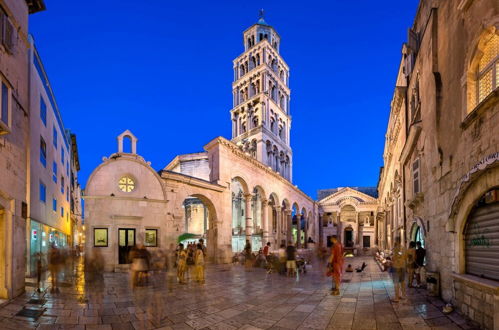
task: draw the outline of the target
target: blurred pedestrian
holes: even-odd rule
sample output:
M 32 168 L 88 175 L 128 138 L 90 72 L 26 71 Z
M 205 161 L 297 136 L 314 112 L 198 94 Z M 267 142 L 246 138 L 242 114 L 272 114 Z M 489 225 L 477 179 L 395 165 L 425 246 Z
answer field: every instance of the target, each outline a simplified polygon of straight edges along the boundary
M 294 245 L 293 245 L 291 241 L 289 241 L 287 246 L 286 249 L 286 262 L 287 276 L 291 276 L 295 274 L 296 272 L 296 249 Z
M 143 244 L 139 244 L 138 246 L 133 248 L 130 254 L 130 259 L 132 260 L 132 264 L 131 268 L 132 272 L 132 287 L 147 285 L 148 283 L 148 276 L 149 276 L 148 272 L 150 268 L 150 263 L 151 255 L 146 249 Z
M 56 293 L 60 292 L 59 287 L 59 275 L 63 260 L 61 253 L 54 242 L 50 246 L 48 253 L 49 269 L 51 277 L 51 282 L 52 286 L 51 289 L 51 293 Z
M 395 298 L 391 301 L 395 302 L 399 302 L 400 299 L 406 299 L 406 291 L 405 284 L 407 261 L 407 253 L 401 245 L 400 239 L 397 239 L 394 245 L 392 257 L 392 268 L 391 266 L 392 279 L 394 284 L 395 294 Z
M 331 255 L 329 259 L 329 263 L 334 287 L 331 294 L 336 295 L 340 295 L 340 287 L 342 272 L 343 272 L 344 256 L 343 257 L 344 250 L 342 244 L 338 240 L 337 236 L 334 235 L 330 238 L 333 245 L 331 249 Z
M 407 251 L 407 269 L 408 279 L 407 284 L 409 288 L 413 287 L 412 283 L 413 284 L 416 266 L 416 242 L 412 241 L 409 243 L 409 247 Z
M 425 270 L 425 261 L 426 251 L 422 246 L 422 244 L 419 240 L 416 244 L 417 249 L 416 250 L 416 270 L 415 268 L 416 277 L 417 287 L 421 287 L 421 279 Z
M 244 249 L 245 265 L 246 271 L 250 271 L 252 266 L 253 262 L 252 248 L 249 240 L 246 240 L 246 244 Z
M 202 284 L 206 283 L 205 282 L 205 265 L 203 247 L 201 243 L 197 243 L 197 249 L 195 253 L 195 277 L 196 281 Z
M 41 284 L 42 280 L 43 268 L 42 254 L 43 253 L 39 252 L 37 253 L 36 254 L 36 259 L 37 279 L 37 292 L 42 292 Z
M 185 273 L 187 265 L 186 266 L 187 260 L 187 251 L 184 250 L 184 246 L 181 242 L 178 247 L 177 256 L 177 277 L 180 284 L 186 284 L 185 277 Z

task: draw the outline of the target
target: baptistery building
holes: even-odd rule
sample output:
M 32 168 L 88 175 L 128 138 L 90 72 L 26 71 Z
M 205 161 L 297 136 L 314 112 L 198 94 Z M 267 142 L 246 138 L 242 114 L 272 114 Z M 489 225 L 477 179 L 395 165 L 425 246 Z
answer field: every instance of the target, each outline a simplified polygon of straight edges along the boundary
M 166 248 L 181 241 L 205 240 L 209 259 L 214 262 L 229 262 L 234 252 L 242 251 L 247 239 L 251 242 L 252 250 L 257 250 L 269 241 L 274 249 L 290 240 L 303 249 L 309 240 L 316 241 L 319 235 L 317 208 L 313 200 L 292 183 L 292 152 L 290 144 L 291 117 L 290 112 L 289 68 L 279 53 L 281 40 L 279 34 L 261 17 L 258 22 L 243 32 L 244 52 L 234 60 L 233 108 L 230 112 L 232 124 L 232 140 L 218 137 L 207 143 L 201 153 L 179 155 L 158 172 L 138 152 L 138 138 L 126 129 L 117 139 L 117 151 L 104 159 L 90 176 L 85 189 L 86 227 L 86 251 L 90 256 L 97 251 L 105 258 L 107 271 L 129 267 L 128 252 L 134 245 L 144 245 L 152 250 Z

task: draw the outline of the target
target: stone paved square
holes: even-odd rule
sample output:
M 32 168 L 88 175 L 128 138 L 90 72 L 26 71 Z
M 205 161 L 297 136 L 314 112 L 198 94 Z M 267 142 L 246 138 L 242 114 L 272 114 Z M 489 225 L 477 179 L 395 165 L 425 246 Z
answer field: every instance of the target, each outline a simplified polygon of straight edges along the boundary
M 392 303 L 393 285 L 388 273 L 382 272 L 374 261 L 367 257 L 355 257 L 347 261 L 355 265 L 366 261 L 368 265 L 364 272 L 346 274 L 350 281 L 342 284 L 341 296 L 330 295 L 330 279 L 324 276 L 324 267 L 318 262 L 314 262 L 311 271 L 298 277 L 287 277 L 276 274 L 268 274 L 262 269 L 254 269 L 249 273 L 239 265 L 208 265 L 205 285 L 190 282 L 186 285 L 175 285 L 170 292 L 166 286 L 166 275 L 161 272 L 150 275 L 150 285 L 133 289 L 129 286 L 129 275 L 125 273 L 106 273 L 98 279 L 89 281 L 80 264 L 67 282 L 71 284 L 62 288 L 60 293 L 50 294 L 46 282 L 44 293 L 38 294 L 33 289 L 0 308 L 1 329 L 210 329 L 400 329 L 469 329 L 473 327 L 457 314 L 445 315 L 441 312 L 442 301 L 427 297 L 425 289 L 408 289 L 408 300 L 398 303 Z M 43 309 L 43 314 L 36 321 L 14 315 L 24 307 Z M 30 304 L 30 299 L 42 299 L 40 304 Z

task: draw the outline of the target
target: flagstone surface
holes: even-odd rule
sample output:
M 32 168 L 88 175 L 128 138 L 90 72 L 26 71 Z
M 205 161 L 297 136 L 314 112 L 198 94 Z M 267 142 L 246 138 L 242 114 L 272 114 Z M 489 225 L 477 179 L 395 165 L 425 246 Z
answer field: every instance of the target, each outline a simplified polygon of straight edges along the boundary
M 404 329 L 474 329 L 473 325 L 457 314 L 444 315 L 441 311 L 444 304 L 441 300 L 426 296 L 425 289 L 408 289 L 408 300 L 392 304 L 393 286 L 388 273 L 381 271 L 371 258 L 357 257 L 346 260 L 355 266 L 365 261 L 369 266 L 361 273 L 348 273 L 344 277 L 340 296 L 330 295 L 331 280 L 324 276 L 325 270 L 321 263 L 315 262 L 307 274 L 289 278 L 275 274 L 268 274 L 262 269 L 254 269 L 248 273 L 241 265 L 226 265 L 208 266 L 205 285 L 193 283 L 168 287 L 166 275 L 162 273 L 152 274 L 149 286 L 132 289 L 129 284 L 129 275 L 125 273 L 107 273 L 91 278 L 83 272 L 81 265 L 77 265 L 74 274 L 66 274 L 60 293 L 50 294 L 48 282 L 44 285 L 46 290 L 38 295 L 32 286 L 28 286 L 26 294 L 0 307 L 0 329 L 219 329 L 225 330 L 240 329 Z M 44 311 L 38 319 L 15 315 L 24 308 Z M 29 299 L 44 298 L 37 304 L 30 304 Z

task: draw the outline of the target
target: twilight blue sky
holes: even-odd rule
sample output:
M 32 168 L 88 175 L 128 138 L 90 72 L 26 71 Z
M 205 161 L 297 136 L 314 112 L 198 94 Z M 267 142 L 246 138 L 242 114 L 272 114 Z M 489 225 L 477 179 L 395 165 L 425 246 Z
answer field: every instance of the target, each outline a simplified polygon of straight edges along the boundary
M 102 156 L 107 156 L 116 151 L 116 136 L 128 128 L 139 138 L 138 151 L 156 169 L 162 169 L 177 154 L 202 151 L 204 145 L 217 136 L 231 137 L 230 110 L 232 106 L 231 82 L 233 77 L 232 60 L 243 51 L 242 32 L 258 20 L 258 10 L 263 7 L 266 13 L 265 19 L 281 34 L 281 54 L 290 67 L 291 107 L 292 118 L 291 141 L 294 159 L 293 182 L 312 197 L 316 198 L 316 190 L 341 186 L 374 186 L 377 182 L 390 104 L 400 57 L 400 50 L 416 11 L 418 0 L 353 1 L 333 0 L 315 1 L 237 1 L 91 0 L 83 2 L 60 0 L 45 0 L 48 10 L 30 16 L 30 28 L 50 79 L 65 125 L 77 135 L 81 166 L 80 181 L 83 188 L 92 170 L 100 164 Z

